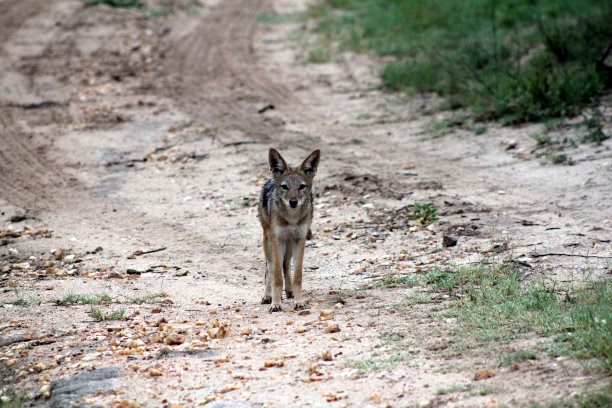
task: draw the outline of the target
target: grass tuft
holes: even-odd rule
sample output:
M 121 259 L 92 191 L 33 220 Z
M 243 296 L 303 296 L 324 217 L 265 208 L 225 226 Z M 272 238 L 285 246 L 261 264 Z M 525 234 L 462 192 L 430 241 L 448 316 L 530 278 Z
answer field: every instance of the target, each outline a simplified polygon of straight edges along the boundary
M 61 298 L 52 299 L 52 302 L 59 306 L 67 306 L 77 304 L 84 304 L 82 305 L 91 304 L 101 304 L 110 303 L 114 300 L 109 294 L 103 293 L 92 295 L 79 295 L 74 293 L 70 293 Z
M 103 312 L 100 308 L 92 307 L 89 313 L 90 317 L 97 321 L 116 320 L 125 320 L 125 309 L 121 309 L 108 313 Z

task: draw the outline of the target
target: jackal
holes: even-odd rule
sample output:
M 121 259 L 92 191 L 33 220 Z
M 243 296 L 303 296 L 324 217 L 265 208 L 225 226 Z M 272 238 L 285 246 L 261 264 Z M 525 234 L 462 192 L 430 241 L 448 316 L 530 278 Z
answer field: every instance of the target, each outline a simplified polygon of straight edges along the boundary
M 284 159 L 276 149 L 270 148 L 268 157 L 272 179 L 268 180 L 262 189 L 258 209 L 258 216 L 263 228 L 263 247 L 266 260 L 265 291 L 262 304 L 271 304 L 270 312 L 281 311 L 281 294 L 284 276 L 286 298 L 295 298 L 295 310 L 306 307 L 302 294 L 302 273 L 303 257 L 306 237 L 310 234 L 310 227 L 313 216 L 312 182 L 318 167 L 320 156 L 320 150 L 315 150 L 296 168 L 289 167 Z M 293 280 L 290 271 L 292 258 L 294 258 L 294 269 Z

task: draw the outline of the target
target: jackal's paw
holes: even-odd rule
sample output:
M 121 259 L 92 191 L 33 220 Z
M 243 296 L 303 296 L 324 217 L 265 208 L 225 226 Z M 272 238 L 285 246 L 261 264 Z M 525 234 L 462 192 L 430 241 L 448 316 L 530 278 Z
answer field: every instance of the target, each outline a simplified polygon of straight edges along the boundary
M 296 302 L 294 309 L 295 311 L 300 310 L 307 309 L 308 307 L 308 303 L 304 301 L 305 302 Z
M 269 310 L 270 313 L 283 311 L 280 305 L 279 304 L 275 304 L 271 306 Z
M 261 304 L 271 304 L 272 300 L 273 299 L 269 296 L 264 296 L 261 301 Z
M 285 291 L 286 297 L 288 299 L 293 298 L 294 296 L 292 291 Z

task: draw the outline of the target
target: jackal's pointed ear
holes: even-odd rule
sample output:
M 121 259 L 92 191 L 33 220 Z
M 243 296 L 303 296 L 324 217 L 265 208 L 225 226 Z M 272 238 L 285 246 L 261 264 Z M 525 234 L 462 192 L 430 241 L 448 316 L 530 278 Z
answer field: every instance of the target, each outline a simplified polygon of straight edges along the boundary
M 274 148 L 270 148 L 269 153 L 269 160 L 270 170 L 274 177 L 275 176 L 281 175 L 287 172 L 289 168 L 286 162 L 278 151 Z
M 311 179 L 313 179 L 316 174 L 319 162 L 320 156 L 320 151 L 321 150 L 317 149 L 310 154 L 302 163 L 298 168 L 298 172 L 302 173 Z

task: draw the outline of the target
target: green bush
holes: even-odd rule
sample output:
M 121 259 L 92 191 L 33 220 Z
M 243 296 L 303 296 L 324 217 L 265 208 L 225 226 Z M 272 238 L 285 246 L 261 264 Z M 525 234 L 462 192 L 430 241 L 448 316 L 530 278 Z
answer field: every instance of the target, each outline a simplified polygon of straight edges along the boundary
M 426 3 L 414 0 L 328 0 L 311 8 L 311 15 L 319 19 L 318 32 L 330 40 L 337 41 L 342 49 L 372 52 L 378 55 L 395 57 L 381 71 L 383 87 L 394 91 L 435 92 L 449 99 L 451 106 L 468 106 L 479 119 L 502 118 L 509 123 L 543 120 L 550 117 L 575 115 L 612 87 L 612 70 L 602 64 L 602 54 L 612 38 L 612 2 L 605 0 L 582 1 L 578 0 L 473 0 L 455 1 L 433 0 Z

